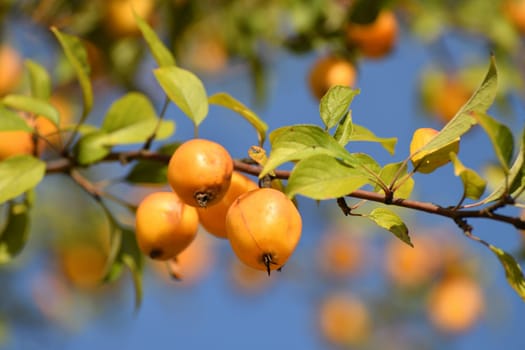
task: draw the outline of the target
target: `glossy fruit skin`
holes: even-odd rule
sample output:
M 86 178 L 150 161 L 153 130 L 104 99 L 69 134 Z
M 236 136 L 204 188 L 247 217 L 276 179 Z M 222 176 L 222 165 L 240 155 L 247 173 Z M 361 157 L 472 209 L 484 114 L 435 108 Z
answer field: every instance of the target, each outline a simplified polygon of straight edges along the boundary
M 194 239 L 196 235 L 198 227 L 198 215 L 196 209 L 187 205 L 173 192 L 155 192 L 145 197 L 140 204 L 136 212 L 136 228 L 137 242 L 140 249 L 143 253 L 153 259 L 164 260 L 173 258 L 187 247 Z
M 367 24 L 349 24 L 346 30 L 346 38 L 349 45 L 357 47 L 362 54 L 367 57 L 376 59 L 384 57 L 391 52 L 397 42 L 398 34 L 398 27 L 397 20 L 393 12 L 385 10 L 380 12 L 374 22 Z
M 452 152 L 457 154 L 459 150 L 459 138 L 450 143 L 439 151 L 431 152 L 420 152 L 416 153 L 419 149 L 425 145 L 440 132 L 438 130 L 431 128 L 419 128 L 414 132 L 410 146 L 410 151 L 412 164 L 416 168 L 418 172 L 425 173 L 431 173 L 436 169 L 450 162 L 449 153 Z
M 33 155 L 35 147 L 32 137 L 32 133 L 25 131 L 18 130 L 16 131 L 0 131 L 0 161 L 15 155 Z
M 281 268 L 292 254 L 301 237 L 302 223 L 301 216 L 291 200 L 278 190 L 267 188 L 262 188 L 245 193 L 236 199 L 228 211 L 226 218 L 226 226 L 229 242 L 234 252 L 240 260 L 247 265 L 260 270 L 270 271 Z
M 245 193 L 258 188 L 258 186 L 255 182 L 238 172 L 234 171 L 232 175 L 230 186 L 225 195 L 219 202 L 212 206 L 204 208 L 198 208 L 198 211 L 200 222 L 205 229 L 210 233 L 220 238 L 227 238 L 226 223 L 226 215 L 229 208 L 234 201 L 241 195 Z
M 184 143 L 176 149 L 169 162 L 167 178 L 171 187 L 186 204 L 196 207 L 207 207 L 219 202 L 224 196 L 229 188 L 233 171 L 233 161 L 227 150 L 219 144 L 205 139 L 194 139 Z
M 335 85 L 354 86 L 356 81 L 357 73 L 354 65 L 349 61 L 340 57 L 331 55 L 322 57 L 315 61 L 309 72 L 308 81 L 310 90 L 313 96 L 320 100 L 329 89 L 331 87 Z

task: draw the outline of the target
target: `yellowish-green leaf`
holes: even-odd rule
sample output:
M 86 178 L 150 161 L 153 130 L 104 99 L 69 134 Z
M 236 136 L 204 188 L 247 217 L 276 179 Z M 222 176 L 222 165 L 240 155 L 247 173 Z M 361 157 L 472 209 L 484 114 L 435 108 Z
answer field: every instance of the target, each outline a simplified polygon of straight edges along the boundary
M 336 85 L 331 87 L 325 95 L 321 98 L 320 105 L 320 116 L 327 129 L 330 129 L 338 124 L 339 122 L 346 114 L 354 97 L 360 93 L 360 89 L 353 89 L 347 86 Z
M 379 173 L 379 177 L 388 187 L 396 177 L 397 181 L 402 179 L 403 182 L 395 191 L 394 197 L 398 198 L 409 198 L 412 192 L 414 186 L 414 182 L 413 178 L 406 178 L 407 172 L 407 167 L 405 162 L 398 162 L 394 163 L 391 163 L 384 166 Z M 376 186 L 375 189 L 376 191 L 380 191 L 382 187 Z
M 342 146 L 329 134 L 326 131 L 315 125 L 295 125 L 276 129 L 271 133 L 269 137 L 272 144 L 272 149 L 269 157 L 259 177 L 262 177 L 282 164 L 291 161 L 297 161 L 318 154 L 324 154 L 332 156 L 333 158 L 346 159 L 350 157 L 350 153 Z
M 8 109 L 0 104 L 0 131 L 14 131 L 18 130 L 31 132 L 32 129 L 21 115 L 13 111 Z
M 111 152 L 111 146 L 107 144 L 108 140 L 108 134 L 101 130 L 89 133 L 82 136 L 77 143 L 74 148 L 74 153 L 76 160 L 79 164 L 85 165 L 93 163 L 102 159 L 106 156 Z
M 0 162 L 0 203 L 4 203 L 8 200 L 15 198 L 24 193 L 37 186 L 44 177 L 46 168 L 46 163 L 32 156 L 26 155 L 18 155 L 6 159 Z
M 327 154 L 317 154 L 304 159 L 297 164 L 291 174 L 285 191 L 290 198 L 298 194 L 314 199 L 322 200 L 341 197 L 350 193 L 369 183 L 368 177 L 364 175 L 362 171 L 350 166 L 339 160 Z
M 459 159 L 455 153 L 450 153 L 450 157 L 454 166 L 455 175 L 460 177 L 462 181 L 464 190 L 465 197 L 470 199 L 477 200 L 482 196 L 486 188 L 486 181 L 478 174 L 473 170 L 465 167 Z
M 37 98 L 21 95 L 7 95 L 1 100 L 4 105 L 17 110 L 31 113 L 37 116 L 41 116 L 46 118 L 56 125 L 59 125 L 59 114 L 55 107 L 48 102 L 44 100 Z
M 44 100 L 48 100 L 51 95 L 51 80 L 49 75 L 47 71 L 43 66 L 36 62 L 29 59 L 25 61 L 25 65 L 28 71 L 31 93 L 32 97 L 37 98 Z
M 397 141 L 397 138 L 393 137 L 389 138 L 384 138 L 376 136 L 375 134 L 368 129 L 362 126 L 355 124 L 353 124 L 351 137 L 350 137 L 349 141 L 358 141 L 377 142 L 381 144 L 383 148 L 389 152 L 390 154 L 394 154 Z
M 389 231 L 402 241 L 407 244 L 413 247 L 408 231 L 408 229 L 404 223 L 398 215 L 392 211 L 388 209 L 384 208 L 376 208 L 366 216 L 373 221 L 379 226 Z
M 145 20 L 140 17 L 135 11 L 133 11 L 135 19 L 140 30 L 155 60 L 160 67 L 169 66 L 175 65 L 175 59 L 170 51 L 162 42 L 158 36 Z
M 335 141 L 336 139 L 340 145 L 345 146 L 351 139 L 353 131 L 353 124 L 351 110 L 340 120 L 338 125 L 334 134 Z
M 21 252 L 26 243 L 29 233 L 29 205 L 26 201 L 18 203 L 11 201 L 8 205 L 8 210 L 7 221 L 2 232 L 0 232 L 0 264 L 8 263 Z
M 63 50 L 65 55 L 75 72 L 79 81 L 83 94 L 84 110 L 82 120 L 88 115 L 92 108 L 93 104 L 93 93 L 90 78 L 90 67 L 88 61 L 86 50 L 81 41 L 78 37 L 61 32 L 56 27 L 52 27 L 51 30 L 57 38 Z
M 509 254 L 501 249 L 494 246 L 490 244 L 488 244 L 489 249 L 497 256 L 504 269 L 507 280 L 509 284 L 524 301 L 525 299 L 525 281 L 523 273 L 521 267 L 512 255 Z
M 208 100 L 210 104 L 213 104 L 228 108 L 237 113 L 241 116 L 247 121 L 255 128 L 258 135 L 259 145 L 263 146 L 266 136 L 268 126 L 258 115 L 243 104 L 228 94 L 221 92 L 210 96 Z
M 154 69 L 154 75 L 162 88 L 171 101 L 181 109 L 190 119 L 196 127 L 205 119 L 208 113 L 208 102 L 206 90 L 201 80 L 196 75 L 189 71 L 175 66 L 166 66 Z
M 505 172 L 508 173 L 514 150 L 514 141 L 512 132 L 507 126 L 501 123 L 484 113 L 475 113 L 474 115 L 491 140 L 494 149 L 498 159 Z

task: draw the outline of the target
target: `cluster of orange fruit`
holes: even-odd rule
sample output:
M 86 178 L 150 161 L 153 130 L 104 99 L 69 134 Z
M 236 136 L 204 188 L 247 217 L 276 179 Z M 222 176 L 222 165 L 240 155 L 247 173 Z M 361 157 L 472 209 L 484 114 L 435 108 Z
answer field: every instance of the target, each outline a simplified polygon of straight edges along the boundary
M 398 22 L 394 13 L 390 10 L 382 10 L 373 22 L 366 24 L 349 23 L 345 25 L 344 32 L 345 42 L 348 48 L 359 53 L 366 58 L 379 59 L 384 57 L 391 53 L 397 42 L 398 38 Z M 354 86 L 356 82 L 357 72 L 355 63 L 348 59 L 331 53 L 316 60 L 310 70 L 308 79 L 311 92 L 316 98 L 320 99 L 328 90 L 331 86 L 336 85 Z
M 177 255 L 186 249 L 195 238 L 200 222 L 208 232 L 218 237 L 228 239 L 234 252 L 241 261 L 250 267 L 269 272 L 281 268 L 292 254 L 301 237 L 302 221 L 301 216 L 292 201 L 280 191 L 270 188 L 259 188 L 256 183 L 234 170 L 233 161 L 227 150 L 221 145 L 213 141 L 202 139 L 194 139 L 181 144 L 173 154 L 168 165 L 168 181 L 173 191 L 169 192 L 155 192 L 144 198 L 139 205 L 136 214 L 136 228 L 137 242 L 141 251 L 152 259 L 163 260 L 176 259 Z

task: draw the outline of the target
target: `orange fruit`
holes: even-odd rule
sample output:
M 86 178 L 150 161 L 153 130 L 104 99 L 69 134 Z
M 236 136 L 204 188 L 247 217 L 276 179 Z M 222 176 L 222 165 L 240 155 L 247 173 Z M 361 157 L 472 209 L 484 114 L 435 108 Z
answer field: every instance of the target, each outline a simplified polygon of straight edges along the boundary
M 384 10 L 379 13 L 377 17 L 372 23 L 364 24 L 350 23 L 346 29 L 346 38 L 349 45 L 357 47 L 364 56 L 371 58 L 382 58 L 392 51 L 397 41 L 398 35 L 398 25 L 396 17 L 392 11 Z
M 328 55 L 320 58 L 315 61 L 309 72 L 308 81 L 310 90 L 314 97 L 321 99 L 331 87 L 336 85 L 351 86 L 355 85 L 357 73 L 355 67 L 351 62 L 343 58 L 332 55 Z
M 458 333 L 466 331 L 472 327 L 482 314 L 484 307 L 485 300 L 481 289 L 478 283 L 471 278 L 464 276 L 453 276 L 442 281 L 431 290 L 429 297 L 427 307 L 428 315 L 432 324 L 442 331 L 450 333 Z
M 103 2 L 104 8 L 104 23 L 109 33 L 116 37 L 136 36 L 141 33 L 134 16 L 133 11 L 140 17 L 147 21 L 151 19 L 154 11 L 155 1 L 145 0 L 108 0 Z
M 414 235 L 411 237 L 414 247 L 412 247 L 396 239 L 392 239 L 386 247 L 385 256 L 385 267 L 387 276 L 398 286 L 406 288 L 415 288 L 427 283 L 436 277 L 442 264 L 441 254 L 438 242 L 430 236 Z
M 212 206 L 204 208 L 198 208 L 199 220 L 203 227 L 210 233 L 220 238 L 227 238 L 226 225 L 225 221 L 227 212 L 232 203 L 241 195 L 245 193 L 258 188 L 258 185 L 252 180 L 238 172 L 234 171 L 232 174 L 231 183 L 224 197 L 219 202 Z
M 525 34 L 525 0 L 506 0 L 502 2 L 503 14 L 517 30 L 520 34 Z
M 271 270 L 278 269 L 284 265 L 293 252 L 299 241 L 301 235 L 302 223 L 301 216 L 292 201 L 281 192 L 270 188 L 263 188 L 250 191 L 237 198 L 229 208 L 226 218 L 226 228 L 229 241 L 234 252 L 240 260 L 250 267 L 261 270 L 266 270 L 269 275 Z
M 452 152 L 457 154 L 459 150 L 459 137 L 453 141 L 444 146 L 439 149 L 419 152 L 418 150 L 430 142 L 439 132 L 438 130 L 431 128 L 418 128 L 413 134 L 410 146 L 411 161 L 414 167 L 421 173 L 430 173 L 436 169 L 450 162 L 449 154 Z
M 67 279 L 75 286 L 82 289 L 92 289 L 100 285 L 105 273 L 107 256 L 102 249 L 94 244 L 75 244 L 64 247 L 59 253 L 59 262 L 63 272 Z
M 318 252 L 318 257 L 319 265 L 323 273 L 331 277 L 340 278 L 346 278 L 354 275 L 361 271 L 365 262 L 366 248 L 362 239 L 342 231 L 331 231 L 323 234 Z
M 434 96 L 431 97 L 430 108 L 437 117 L 444 123 L 446 123 L 451 120 L 466 102 L 468 101 L 472 94 L 469 88 L 456 79 L 448 77 L 444 82 L 444 85 L 435 91 Z
M 153 259 L 164 260 L 171 259 L 184 250 L 194 239 L 196 235 L 198 227 L 198 215 L 196 209 L 185 204 L 175 193 L 169 192 L 155 192 L 145 197 L 138 206 L 136 213 L 136 236 L 138 245 L 143 253 Z
M 0 161 L 15 155 L 32 155 L 35 150 L 35 144 L 33 140 L 33 136 L 31 132 L 20 130 L 14 130 L 12 131 L 0 131 Z
M 22 58 L 16 49 L 4 43 L 0 45 L 0 96 L 6 95 L 11 92 L 16 88 L 20 81 L 23 73 L 23 69 Z
M 171 187 L 186 204 L 196 207 L 206 207 L 218 203 L 224 196 L 230 185 L 233 169 L 233 161 L 227 150 L 219 144 L 205 139 L 194 139 L 181 144 L 173 154 L 168 165 L 168 171 L 167 178 Z
M 71 121 L 73 114 L 73 110 L 70 103 L 64 96 L 58 95 L 52 95 L 49 102 L 57 109 L 60 117 L 60 128 L 53 123 L 48 119 L 41 116 L 38 116 L 35 121 L 35 127 L 40 135 L 44 138 L 39 140 L 38 148 L 40 152 L 51 144 L 54 147 L 62 147 L 63 137 L 60 129 L 71 123 Z
M 336 293 L 325 297 L 320 306 L 319 311 L 319 325 L 321 334 L 326 340 L 335 345 L 344 346 L 363 344 L 368 338 L 371 332 L 372 320 L 368 308 L 364 302 L 356 296 L 350 294 Z

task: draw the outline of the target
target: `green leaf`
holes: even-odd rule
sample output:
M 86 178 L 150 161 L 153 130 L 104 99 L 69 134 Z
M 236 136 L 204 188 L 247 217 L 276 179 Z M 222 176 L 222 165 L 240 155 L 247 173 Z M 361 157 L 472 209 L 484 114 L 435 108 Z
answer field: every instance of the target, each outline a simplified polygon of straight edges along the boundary
M 372 132 L 368 129 L 362 126 L 353 123 L 352 133 L 349 141 L 360 141 L 377 142 L 381 144 L 383 148 L 389 152 L 390 154 L 394 154 L 395 148 L 398 139 L 394 137 L 390 138 L 384 138 L 378 137 Z
M 471 127 L 477 123 L 477 119 L 472 115 L 475 113 L 485 113 L 492 104 L 496 96 L 497 88 L 498 75 L 494 56 L 491 56 L 490 66 L 482 83 L 467 102 L 462 106 L 458 112 L 429 143 L 420 150 L 430 152 L 442 148 L 451 143 L 457 138 L 466 133 Z
M 454 166 L 455 175 L 460 177 L 462 181 L 464 190 L 465 197 L 470 199 L 477 200 L 482 196 L 486 188 L 486 181 L 478 174 L 473 170 L 465 167 L 459 159 L 454 153 L 450 153 L 450 157 Z
M 132 183 L 163 184 L 167 183 L 167 164 L 162 162 L 151 160 L 139 160 L 133 167 L 124 180 Z M 178 143 L 173 144 L 163 145 L 159 150 L 158 148 L 157 153 L 171 156 L 176 149 L 180 144 Z
M 29 204 L 25 201 L 20 203 L 16 203 L 11 200 L 8 204 L 8 215 L 6 224 L 2 232 L 0 232 L 0 264 L 4 264 L 9 262 L 21 252 L 28 238 L 29 232 Z
M 128 229 L 117 226 L 115 234 L 118 235 L 115 244 L 116 253 L 110 263 L 109 271 L 105 279 L 107 281 L 111 281 L 116 279 L 120 276 L 123 266 L 125 266 L 131 271 L 135 293 L 135 310 L 137 311 L 140 307 L 142 300 L 142 276 L 144 260 L 136 241 L 136 237 L 134 232 Z
M 497 256 L 504 269 L 507 280 L 509 284 L 524 301 L 525 299 L 525 281 L 523 273 L 521 267 L 514 258 L 513 256 L 502 250 L 490 244 L 488 244 L 489 249 Z
M 145 20 L 140 17 L 134 10 L 133 12 L 134 16 L 138 26 L 155 60 L 160 67 L 169 66 L 175 65 L 175 59 L 170 51 L 162 42 L 158 36 Z
M 384 208 L 376 208 L 367 216 L 379 226 L 391 232 L 402 241 L 407 244 L 413 247 L 410 237 L 408 233 L 408 229 L 404 223 L 397 214 L 388 209 Z
M 230 95 L 226 93 L 221 92 L 210 96 L 208 100 L 210 104 L 213 104 L 228 108 L 242 116 L 246 120 L 256 129 L 258 136 L 259 144 L 262 146 L 264 143 L 266 137 L 266 133 L 268 129 L 268 125 L 254 112 L 237 100 Z
M 321 154 L 329 155 L 335 158 L 346 159 L 350 157 L 350 153 L 342 146 L 330 135 L 326 131 L 315 125 L 295 125 L 276 129 L 269 135 L 272 145 L 272 149 L 269 157 L 261 172 L 260 177 L 262 177 L 283 163 L 290 161 L 297 161 L 314 155 Z
M 403 183 L 400 187 L 395 190 L 395 198 L 409 198 L 412 192 L 414 186 L 414 182 L 413 178 L 405 178 L 408 172 L 406 171 L 408 170 L 405 162 L 397 162 L 395 163 L 391 163 L 384 166 L 379 173 L 379 176 L 381 179 L 388 187 L 397 176 L 397 179 L 404 179 Z M 376 186 L 375 189 L 377 191 L 381 190 L 380 186 Z
M 38 184 L 44 177 L 46 168 L 46 163 L 32 156 L 26 155 L 21 155 L 8 158 L 0 162 L 0 203 L 15 198 L 25 192 L 37 186 Z
M 208 103 L 206 90 L 201 80 L 195 75 L 189 71 L 175 66 L 167 66 L 155 69 L 154 74 L 161 87 L 173 103 L 179 107 L 190 119 L 196 127 L 205 119 L 208 113 Z
M 108 136 L 106 132 L 100 130 L 98 131 L 92 132 L 84 135 L 80 138 L 74 148 L 74 152 L 76 159 L 79 164 L 84 165 L 90 164 L 98 161 L 102 159 L 106 156 L 111 152 L 111 146 L 107 144 L 108 140 Z
M 78 79 L 82 90 L 84 106 L 83 119 L 88 115 L 92 108 L 93 104 L 93 93 L 90 78 L 90 67 L 88 61 L 87 52 L 80 39 L 74 36 L 61 32 L 55 27 L 51 27 L 51 30 L 57 38 L 63 50 L 66 57 L 76 73 Z
M 474 115 L 483 129 L 484 129 L 491 141 L 498 159 L 506 173 L 508 173 L 512 156 L 514 151 L 514 142 L 513 135 L 509 128 L 506 125 L 502 124 L 493 118 L 483 113 L 475 113 Z
M 29 59 L 25 61 L 25 65 L 28 71 L 29 75 L 29 79 L 32 97 L 37 98 L 44 100 L 48 100 L 51 95 L 51 80 L 49 75 L 47 71 L 43 66 L 36 62 Z
M 344 117 L 347 112 L 354 97 L 360 93 L 360 89 L 355 89 L 345 86 L 336 85 L 331 87 L 325 95 L 321 98 L 320 105 L 320 116 L 327 129 L 330 129 L 338 124 L 340 120 Z
M 106 132 L 106 136 L 105 145 L 111 145 L 126 144 L 142 142 L 152 135 L 159 121 L 155 111 L 151 103 L 147 97 L 139 93 L 134 92 L 127 94 L 113 103 L 106 114 L 102 126 L 102 130 Z M 174 122 L 163 120 L 157 132 L 156 139 L 162 139 L 171 136 L 174 131 Z
M 32 132 L 33 130 L 22 116 L 15 112 L 6 108 L 0 104 L 0 130 L 3 131 L 16 131 L 16 130 Z
M 18 110 L 31 113 L 37 116 L 42 116 L 48 119 L 56 125 L 59 125 L 59 114 L 55 107 L 51 105 L 48 101 L 40 100 L 42 99 L 21 95 L 7 95 L 2 99 L 2 103 L 6 106 Z
M 519 152 L 516 157 L 513 164 L 509 170 L 508 175 L 492 193 L 482 200 L 483 203 L 488 203 L 500 199 L 503 195 L 515 192 L 521 192 L 525 185 L 524 181 L 525 174 L 523 170 L 525 162 L 525 128 L 524 128 L 521 135 Z
M 369 182 L 368 177 L 360 170 L 348 165 L 337 159 L 327 154 L 317 154 L 304 159 L 297 164 L 291 173 L 286 190 L 287 196 L 292 197 L 298 194 L 314 199 L 319 200 L 342 197 L 358 189 Z
M 340 121 L 335 131 L 334 135 L 334 139 L 338 141 L 341 146 L 345 146 L 351 139 L 353 131 L 353 124 L 351 111 L 348 111 L 346 115 Z

